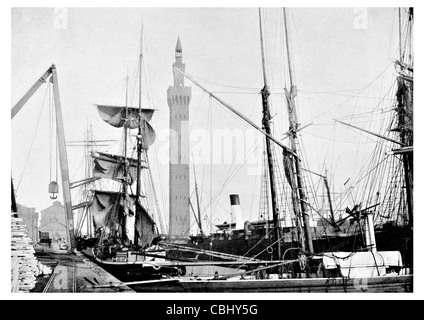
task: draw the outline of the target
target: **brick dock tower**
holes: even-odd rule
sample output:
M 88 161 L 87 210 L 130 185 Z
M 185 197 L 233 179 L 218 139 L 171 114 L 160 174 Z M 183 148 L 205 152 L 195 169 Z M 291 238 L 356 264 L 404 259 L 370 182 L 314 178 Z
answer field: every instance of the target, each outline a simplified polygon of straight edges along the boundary
M 184 238 L 188 236 L 190 232 L 190 216 L 189 197 L 190 193 L 189 172 L 190 147 L 189 144 L 189 105 L 191 97 L 191 87 L 184 86 L 184 76 L 173 68 L 174 85 L 169 87 L 167 91 L 167 100 L 170 111 L 170 141 L 169 154 L 170 158 L 169 171 L 169 235 L 173 238 Z M 185 65 L 182 61 L 182 48 L 179 36 L 178 38 L 175 50 L 175 61 L 172 67 L 185 72 Z

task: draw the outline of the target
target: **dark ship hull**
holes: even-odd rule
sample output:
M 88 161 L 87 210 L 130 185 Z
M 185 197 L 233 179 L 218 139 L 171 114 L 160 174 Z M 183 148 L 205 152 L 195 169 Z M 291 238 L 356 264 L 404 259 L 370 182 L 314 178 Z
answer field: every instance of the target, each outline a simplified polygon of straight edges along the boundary
M 160 264 L 156 264 L 154 259 L 147 261 L 146 260 L 143 254 L 140 259 L 130 261 L 129 256 L 135 256 L 139 253 L 135 252 L 128 253 L 128 251 L 116 254 L 114 258 L 108 257 L 102 257 L 102 255 L 95 253 L 96 249 L 85 247 L 83 251 L 81 251 L 84 255 L 108 272 L 121 281 L 125 282 L 134 281 L 142 281 L 160 279 L 164 277 L 181 276 L 185 274 L 185 270 L 184 266 L 168 266 Z
M 96 259 L 96 263 L 105 270 L 114 276 L 121 281 L 125 282 L 138 281 L 143 281 L 159 279 L 163 278 L 165 276 L 179 276 L 184 275 L 185 271 L 180 268 L 163 266 L 159 268 L 150 265 L 148 266 L 141 264 L 136 264 L 129 262 L 112 262 Z
M 181 240 L 175 242 L 186 247 L 199 250 L 200 252 L 184 251 L 179 248 L 173 249 L 167 249 L 167 258 L 182 260 L 188 259 L 205 260 L 219 260 L 219 258 L 214 258 L 207 254 L 203 254 L 202 251 L 211 251 L 238 256 L 249 257 L 262 260 L 285 260 L 296 259 L 300 248 L 299 242 L 291 240 L 288 236 L 281 244 L 281 257 L 279 257 L 276 245 L 270 246 L 275 242 L 271 234 L 268 238 L 264 238 L 265 233 L 260 230 L 252 231 L 253 234 L 246 237 L 244 232 L 234 232 L 231 237 L 220 234 L 213 234 L 210 236 L 193 236 L 188 239 L 183 244 Z M 408 227 L 387 224 L 375 229 L 375 235 L 378 248 L 383 251 L 388 250 L 400 251 L 405 267 L 412 269 L 413 261 L 413 235 L 412 230 Z M 367 250 L 365 240 L 361 234 L 345 234 L 331 234 L 313 239 L 313 244 L 315 253 L 343 251 L 352 251 L 355 247 L 357 251 Z

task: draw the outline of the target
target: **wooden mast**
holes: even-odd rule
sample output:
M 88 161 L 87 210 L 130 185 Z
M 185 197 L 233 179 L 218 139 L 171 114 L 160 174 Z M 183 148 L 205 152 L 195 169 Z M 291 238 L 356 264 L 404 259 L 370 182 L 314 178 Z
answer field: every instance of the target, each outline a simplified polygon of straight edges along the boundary
M 126 218 L 129 214 L 129 209 L 128 180 L 128 169 L 127 150 L 128 128 L 128 70 L 127 73 L 126 80 L 125 103 L 125 109 L 124 132 L 124 171 L 123 188 L 124 198 L 125 196 L 124 203 L 124 214 Z M 126 228 L 126 222 L 124 222 L 122 238 L 122 242 L 126 240 L 126 236 L 125 232 Z
M 398 87 L 396 95 L 398 104 L 397 106 L 398 120 L 398 126 L 400 142 L 403 146 L 412 147 L 412 137 L 409 126 L 411 125 L 410 119 L 408 123 L 408 113 L 412 113 L 412 94 L 413 82 L 406 84 L 404 79 L 400 76 L 398 78 Z M 413 152 L 406 152 L 401 154 L 404 169 L 404 173 L 406 196 L 408 215 L 408 222 L 410 227 L 413 228 Z M 404 59 L 406 51 L 402 51 L 402 31 L 401 8 L 399 8 L 399 63 L 402 67 L 404 64 Z M 408 20 L 412 23 L 413 13 L 410 8 Z M 409 71 L 412 79 L 413 66 L 410 68 L 405 69 Z M 406 61 L 407 66 L 410 61 Z
M 337 223 L 336 223 L 334 211 L 333 207 L 332 202 L 331 196 L 330 189 L 327 176 L 327 172 L 326 171 L 326 176 L 323 177 L 324 184 L 326 191 L 327 196 L 329 205 L 331 219 L 332 225 L 336 230 L 337 231 L 341 231 L 341 230 Z
M 135 243 L 137 243 L 137 235 L 136 226 L 139 213 L 139 208 L 141 205 L 140 201 L 141 189 L 141 171 L 142 139 L 142 118 L 143 120 L 142 113 L 142 66 L 143 54 L 142 50 L 143 24 L 141 24 L 140 44 L 139 67 L 139 88 L 138 86 L 139 91 L 138 112 L 138 132 L 136 140 L 137 142 L 137 169 L 136 192 L 136 206 L 135 229 Z
M 268 165 L 270 186 L 271 203 L 271 207 L 273 216 L 274 230 L 274 238 L 278 245 L 278 259 L 281 260 L 281 251 L 280 234 L 279 217 L 277 205 L 277 198 L 275 181 L 274 168 L 274 164 L 272 156 L 272 150 L 271 141 L 268 136 L 265 137 L 266 144 L 266 153 Z M 267 135 L 271 135 L 271 131 L 270 122 L 271 117 L 269 107 L 268 98 L 270 94 L 268 88 L 266 74 L 262 29 L 261 9 L 259 7 L 259 20 L 260 34 L 261 50 L 262 66 L 264 85 L 263 89 L 261 91 L 263 112 L 262 123 L 262 128 L 267 134 Z
M 200 201 L 198 191 L 198 187 L 196 175 L 194 161 L 193 164 L 193 170 L 195 183 L 195 187 L 197 206 L 197 210 L 198 218 L 196 219 L 198 224 L 201 236 L 204 236 L 203 228 L 202 227 L 201 216 Z
M 291 54 L 288 36 L 288 28 L 286 11 L 283 7 L 284 23 L 285 32 L 289 77 L 289 82 L 290 92 L 285 87 L 285 93 L 287 101 L 288 114 L 289 118 L 289 136 L 291 144 L 291 149 L 296 155 L 298 141 L 297 136 L 298 124 L 295 104 L 296 88 L 292 71 L 291 60 Z M 293 160 L 294 164 L 295 174 L 297 186 L 297 193 L 294 192 L 299 198 L 301 213 L 301 217 L 303 221 L 305 241 L 302 245 L 303 248 L 312 253 L 314 252 L 312 238 L 309 221 L 309 216 L 306 199 L 305 188 L 303 181 L 303 171 L 299 157 L 295 157 Z M 294 204 L 295 208 L 299 204 Z

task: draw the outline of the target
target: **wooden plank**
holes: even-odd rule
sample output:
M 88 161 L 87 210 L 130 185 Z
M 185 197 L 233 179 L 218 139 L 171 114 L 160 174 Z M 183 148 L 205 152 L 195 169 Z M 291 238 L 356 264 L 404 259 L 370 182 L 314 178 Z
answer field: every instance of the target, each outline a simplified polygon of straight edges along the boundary
M 47 270 L 43 268 L 39 267 L 39 263 L 34 255 L 35 251 L 33 245 L 33 241 L 28 237 L 27 232 L 28 232 L 26 227 L 22 222 L 22 218 L 15 218 L 11 217 L 11 251 L 12 265 L 11 280 L 12 284 L 11 289 L 12 292 L 30 292 L 35 287 L 36 281 L 36 276 Z

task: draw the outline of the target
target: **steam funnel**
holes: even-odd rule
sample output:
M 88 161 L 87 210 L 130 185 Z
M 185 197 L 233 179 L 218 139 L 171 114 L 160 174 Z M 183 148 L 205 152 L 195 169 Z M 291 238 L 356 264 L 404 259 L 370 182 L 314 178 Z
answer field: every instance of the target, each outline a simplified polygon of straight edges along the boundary
M 231 211 L 232 215 L 235 219 L 236 223 L 236 225 L 235 229 L 237 230 L 244 229 L 244 223 L 242 215 L 242 211 L 241 209 L 239 195 L 237 194 L 232 194 L 231 196 L 230 194 L 231 207 Z

